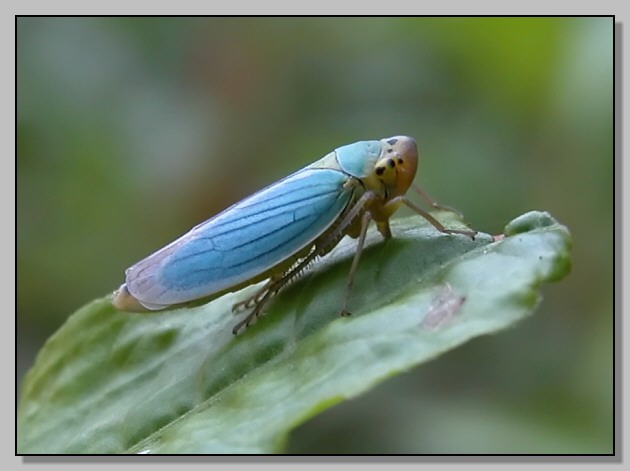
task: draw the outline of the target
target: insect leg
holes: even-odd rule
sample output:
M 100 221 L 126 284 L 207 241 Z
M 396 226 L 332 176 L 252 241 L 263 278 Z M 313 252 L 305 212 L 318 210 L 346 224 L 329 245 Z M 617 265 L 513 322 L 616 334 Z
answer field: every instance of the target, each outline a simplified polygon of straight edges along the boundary
M 242 327 L 246 327 L 251 323 L 253 319 L 259 316 L 267 302 L 277 293 L 291 282 L 296 279 L 299 275 L 319 254 L 317 250 L 313 250 L 311 253 L 298 263 L 280 275 L 276 275 L 272 276 L 262 289 L 257 292 L 250 298 L 234 306 L 254 307 L 252 312 L 246 316 L 243 320 L 234 326 L 233 330 L 233 334 L 237 334 Z
M 438 221 L 426 211 L 419 207 L 403 195 L 391 199 L 386 205 L 392 204 L 403 203 L 424 218 L 435 227 L 438 231 L 448 234 L 462 234 L 467 236 L 474 240 L 474 238 L 477 232 L 472 230 L 463 230 L 447 229 Z
M 249 326 L 253 319 L 257 317 L 260 313 L 264 305 L 270 299 L 272 295 L 276 293 L 280 288 L 278 288 L 275 292 L 270 289 L 266 289 L 263 295 L 263 291 L 258 292 L 254 297 L 247 301 L 249 303 L 253 298 L 254 303 L 254 307 L 251 313 L 246 316 L 243 320 L 237 323 L 234 327 L 232 331 L 235 336 L 241 328 Z M 267 284 L 264 286 L 267 287 Z
M 236 335 L 242 327 L 247 327 L 255 318 L 259 316 L 265 305 L 269 300 L 298 276 L 313 260 L 318 255 L 315 249 L 308 256 L 293 267 L 286 271 L 280 276 L 274 276 L 264 285 L 262 289 L 255 293 L 252 297 L 241 303 L 238 303 L 239 309 L 241 306 L 253 307 L 252 312 L 247 315 L 244 319 L 235 325 L 232 332 Z
M 370 212 L 364 212 L 361 218 L 361 231 L 357 243 L 357 247 L 346 283 L 346 292 L 344 298 L 343 306 L 341 312 L 341 316 L 348 316 L 352 314 L 347 309 L 350 294 L 353 284 L 354 278 L 365 242 L 366 235 L 370 220 L 372 220 Z
M 427 204 L 435 209 L 447 211 L 457 214 L 461 218 L 463 219 L 463 214 L 458 210 L 454 208 L 441 204 L 436 201 L 425 192 L 419 187 L 414 184 L 412 187 Z
M 232 312 L 237 312 L 245 309 L 254 307 L 258 303 L 265 293 L 275 280 L 273 275 L 263 286 L 250 297 L 236 303 L 232 307 Z

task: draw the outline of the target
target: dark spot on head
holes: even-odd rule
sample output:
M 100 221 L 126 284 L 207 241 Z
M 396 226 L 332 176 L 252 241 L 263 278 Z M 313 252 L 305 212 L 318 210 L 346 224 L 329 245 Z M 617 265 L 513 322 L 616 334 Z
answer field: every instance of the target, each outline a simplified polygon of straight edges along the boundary
M 389 153 L 393 152 L 393 149 L 389 148 L 387 151 L 387 153 Z
M 402 165 L 403 164 L 403 160 L 402 158 L 398 158 L 397 163 Z
M 387 163 L 390 168 L 394 168 L 396 164 L 395 163 L 393 159 L 388 159 Z
M 385 142 L 389 143 L 387 144 L 393 145 L 397 143 L 398 139 L 391 139 Z
M 380 176 L 381 175 L 384 173 L 385 169 L 385 167 L 378 167 L 375 169 L 375 173 Z

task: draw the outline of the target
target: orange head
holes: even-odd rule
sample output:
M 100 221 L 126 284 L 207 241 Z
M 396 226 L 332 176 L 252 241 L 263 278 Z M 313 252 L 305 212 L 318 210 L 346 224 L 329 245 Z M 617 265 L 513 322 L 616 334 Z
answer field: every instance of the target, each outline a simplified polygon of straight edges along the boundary
M 412 183 L 416 173 L 418 162 L 418 151 L 417 146 L 413 138 L 405 136 L 396 136 L 387 138 L 381 140 L 382 149 L 378 160 L 374 168 L 374 173 L 387 189 L 389 198 L 405 194 Z

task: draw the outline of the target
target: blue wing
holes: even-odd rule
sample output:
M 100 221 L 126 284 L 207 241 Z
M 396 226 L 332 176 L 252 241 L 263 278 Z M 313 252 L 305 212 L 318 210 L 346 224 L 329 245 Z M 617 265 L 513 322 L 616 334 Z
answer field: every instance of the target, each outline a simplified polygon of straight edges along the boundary
M 349 176 L 340 171 L 327 168 L 305 168 L 237 203 L 216 216 L 197 226 L 172 243 L 129 268 L 126 273 L 126 285 L 132 296 L 149 309 L 157 309 L 202 298 L 238 285 L 263 273 L 310 244 L 332 224 L 350 201 L 352 191 L 342 188 Z

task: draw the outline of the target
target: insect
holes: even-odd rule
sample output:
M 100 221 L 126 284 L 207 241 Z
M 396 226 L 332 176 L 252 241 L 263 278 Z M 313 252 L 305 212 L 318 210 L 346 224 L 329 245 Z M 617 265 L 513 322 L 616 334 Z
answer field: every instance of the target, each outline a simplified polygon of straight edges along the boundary
M 270 299 L 294 280 L 318 258 L 331 251 L 346 234 L 359 240 L 347 281 L 341 314 L 348 315 L 348 300 L 370 222 L 374 221 L 378 230 L 385 239 L 391 237 L 389 219 L 401 205 L 406 205 L 427 220 L 439 231 L 449 234 L 461 234 L 474 238 L 475 231 L 447 229 L 427 212 L 408 199 L 406 193 L 415 177 L 418 161 L 418 150 L 414 140 L 406 136 L 396 136 L 379 140 L 361 141 L 337 148 L 319 160 L 246 198 L 197 226 L 176 240 L 127 269 L 125 283 L 113 294 L 113 303 L 118 309 L 128 311 L 160 310 L 219 295 L 267 279 L 266 283 L 251 297 L 235 305 L 233 311 L 248 307 L 252 311 L 233 328 L 234 334 L 251 323 L 261 312 Z M 438 204 L 418 188 L 413 186 L 432 207 L 455 211 Z

